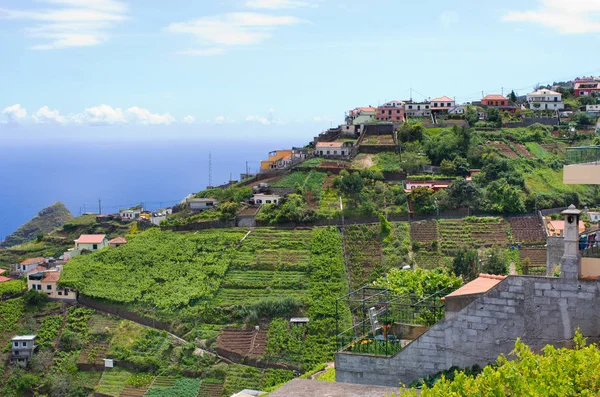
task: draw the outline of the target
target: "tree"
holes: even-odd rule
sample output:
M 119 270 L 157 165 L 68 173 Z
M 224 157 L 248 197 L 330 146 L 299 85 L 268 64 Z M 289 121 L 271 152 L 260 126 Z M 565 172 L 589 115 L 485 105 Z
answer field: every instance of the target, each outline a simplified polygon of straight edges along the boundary
M 481 198 L 481 190 L 470 181 L 468 181 L 462 178 L 459 178 L 450 185 L 446 191 L 448 194 L 451 205 L 455 208 L 466 207 L 474 209 L 479 207 Z
M 469 107 L 467 110 L 466 114 L 466 118 L 470 126 L 472 126 L 479 121 L 478 113 L 475 107 Z
M 461 247 L 453 260 L 451 268 L 455 275 L 462 277 L 466 281 L 472 280 L 478 276 L 478 257 L 477 250 L 464 247 Z
M 470 167 L 468 161 L 463 157 L 459 156 L 454 159 L 455 169 L 455 174 L 458 176 L 466 177 L 470 175 Z
M 235 202 L 224 202 L 226 203 L 222 203 L 219 207 L 221 214 L 220 218 L 223 220 L 229 220 L 234 219 L 238 210 L 239 204 Z
M 481 269 L 483 273 L 499 275 L 507 275 L 509 268 L 509 259 L 505 250 L 495 245 L 491 250 L 484 262 Z
M 411 142 L 418 141 L 422 140 L 424 131 L 424 127 L 420 124 L 412 125 L 404 122 L 398 130 L 397 137 L 399 141 L 404 142 Z
M 358 173 L 352 173 L 342 177 L 340 189 L 342 193 L 351 198 L 354 202 L 355 208 L 357 199 L 362 191 L 364 187 L 364 182 Z
M 487 120 L 492 123 L 494 123 L 497 127 L 501 127 L 502 125 L 502 118 L 498 108 L 493 107 L 489 107 L 487 110 Z
M 503 177 L 501 179 L 493 181 L 487 186 L 487 197 L 489 210 L 500 213 L 522 213 L 525 209 L 524 204 L 521 198 L 521 190 L 515 186 L 510 185 Z
M 516 103 L 518 99 L 517 98 L 517 97 L 513 89 L 508 96 L 508 98 L 511 102 Z
M 436 206 L 434 200 L 434 192 L 432 189 L 425 187 L 419 187 L 412 189 L 410 195 L 414 211 L 419 214 L 427 214 L 432 213 L 436 210 Z
M 440 169 L 440 173 L 443 175 L 450 176 L 454 176 L 456 173 L 456 167 L 454 162 L 450 160 L 445 159 L 441 161 Z
M 582 112 L 578 112 L 580 113 L 575 113 L 572 117 L 572 122 L 574 122 L 578 128 L 589 126 L 594 124 L 595 123 L 595 119 L 593 116 L 589 116 Z
M 33 306 L 38 305 L 48 300 L 47 294 L 39 292 L 35 290 L 31 289 L 26 292 L 23 297 L 23 300 L 26 305 L 31 305 Z
M 596 98 L 595 98 L 591 96 L 581 96 L 577 98 L 577 102 L 580 107 L 583 107 L 587 105 L 592 105 L 596 104 Z
M 401 161 L 402 169 L 408 174 L 412 174 L 420 172 L 424 165 L 427 165 L 431 163 L 428 157 L 420 153 L 412 152 L 403 152 L 401 157 Z

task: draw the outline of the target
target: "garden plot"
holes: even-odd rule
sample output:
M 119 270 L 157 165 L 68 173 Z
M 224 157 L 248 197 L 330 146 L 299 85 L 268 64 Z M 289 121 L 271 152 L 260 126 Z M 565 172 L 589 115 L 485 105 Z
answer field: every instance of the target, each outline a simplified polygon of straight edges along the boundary
M 546 234 L 543 226 L 538 216 L 522 216 L 520 217 L 512 217 L 508 219 L 511 227 L 513 242 L 530 245 L 537 244 L 544 244 L 546 241 Z
M 445 261 L 443 256 L 437 252 L 433 252 L 422 250 L 420 250 L 415 254 L 414 259 L 417 267 L 430 270 L 444 265 Z
M 527 158 L 536 158 L 533 154 L 529 152 L 526 146 L 520 143 L 512 143 L 512 145 L 514 149 L 520 156 Z
M 216 383 L 218 382 L 211 383 L 209 379 L 203 379 L 199 390 L 198 397 L 221 397 L 223 394 L 223 383 Z
M 361 143 L 361 145 L 394 145 L 394 141 L 393 136 L 392 134 L 384 134 L 380 135 L 366 135 Z
M 277 230 L 265 228 L 257 228 L 251 232 L 238 249 L 226 274 L 216 298 L 213 302 L 216 306 L 243 304 L 251 304 L 270 297 L 295 296 L 302 297 L 309 287 L 310 279 L 307 273 L 310 260 L 310 242 L 312 234 L 312 230 Z
M 541 147 L 547 151 L 548 153 L 560 156 L 564 156 L 566 150 L 566 146 L 565 144 L 553 143 L 548 143 L 546 144 L 541 144 Z
M 121 393 L 125 387 L 128 380 L 131 376 L 131 372 L 122 368 L 114 368 L 110 369 L 106 369 L 103 373 L 98 386 L 96 390 L 100 393 L 112 396 L 118 397 Z
M 221 352 L 230 352 L 243 357 L 249 356 L 258 357 L 262 356 L 266 350 L 267 331 L 263 331 L 234 329 L 225 329 L 219 336 L 217 340 L 217 350 L 221 355 Z
M 520 250 L 519 253 L 521 264 L 522 269 L 524 274 L 535 275 L 546 275 L 546 248 L 526 248 Z M 529 267 L 525 266 L 525 262 L 527 258 L 529 261 Z
M 378 223 L 374 225 L 357 225 L 347 226 L 344 231 L 345 239 L 346 262 L 349 267 L 352 289 L 358 288 L 367 282 L 371 281 L 373 270 L 379 270 L 382 266 L 383 259 L 382 254 L 382 246 L 380 236 L 380 227 Z M 380 276 L 383 274 L 374 274 Z
M 438 233 L 438 228 L 436 220 L 428 220 L 426 221 L 414 222 L 410 223 L 410 236 L 412 241 L 422 243 L 429 244 L 433 242 L 439 240 Z
M 438 223 L 441 239 L 441 248 L 443 253 L 450 255 L 456 252 L 459 247 L 483 247 L 496 245 L 505 246 L 509 244 L 507 233 L 508 224 L 501 218 L 492 217 L 486 218 L 478 218 L 470 217 L 457 220 L 440 220 Z
M 182 397 L 196 397 L 198 394 L 200 386 L 200 379 L 182 378 L 172 378 L 172 384 L 169 379 L 170 386 L 166 383 L 159 383 L 162 381 L 158 378 L 168 378 L 159 376 L 148 390 L 145 396 L 152 397 L 169 397 L 173 396 Z
M 491 147 L 495 149 L 500 153 L 505 156 L 509 158 L 514 159 L 519 157 L 518 154 L 513 151 L 509 145 L 502 141 L 490 141 L 486 143 Z

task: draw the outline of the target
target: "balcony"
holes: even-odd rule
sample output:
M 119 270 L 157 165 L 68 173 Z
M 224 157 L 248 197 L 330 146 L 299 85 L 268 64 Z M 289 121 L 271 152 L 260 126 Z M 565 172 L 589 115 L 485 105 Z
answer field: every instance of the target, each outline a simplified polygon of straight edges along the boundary
M 566 184 L 600 184 L 600 146 L 587 146 L 585 147 L 579 147 L 567 148 L 566 155 L 566 161 L 567 163 L 564 168 L 563 182 Z

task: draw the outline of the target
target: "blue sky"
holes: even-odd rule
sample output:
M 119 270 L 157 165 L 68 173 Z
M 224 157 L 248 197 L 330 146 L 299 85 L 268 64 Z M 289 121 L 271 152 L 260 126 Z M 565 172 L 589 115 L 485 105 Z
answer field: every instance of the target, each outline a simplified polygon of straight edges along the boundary
M 600 57 L 594 47 L 600 35 L 600 0 L 491 1 L 471 0 L 456 2 L 437 1 L 273 0 L 170 1 L 146 0 L 1 0 L 0 5 L 0 47 L 3 53 L 0 69 L 0 131 L 13 136 L 45 134 L 67 137 L 78 133 L 82 126 L 95 125 L 92 135 L 104 128 L 110 136 L 169 136 L 225 124 L 225 134 L 273 136 L 277 134 L 311 136 L 332 124 L 342 123 L 344 111 L 357 106 L 376 105 L 392 99 L 407 99 L 411 87 L 415 99 L 448 95 L 460 102 L 479 99 L 481 94 L 515 90 L 524 95 L 534 84 L 600 73 Z

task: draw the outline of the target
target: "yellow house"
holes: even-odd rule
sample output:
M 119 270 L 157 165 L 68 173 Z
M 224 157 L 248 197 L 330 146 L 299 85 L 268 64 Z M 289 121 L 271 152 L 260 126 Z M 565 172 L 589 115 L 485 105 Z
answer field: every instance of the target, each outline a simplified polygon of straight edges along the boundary
M 291 150 L 277 150 L 269 153 L 269 160 L 261 160 L 261 171 L 277 168 L 277 162 L 287 157 L 291 158 L 293 151 Z
M 87 250 L 88 251 L 96 251 L 108 246 L 109 245 L 109 241 L 106 235 L 100 234 L 94 234 L 90 235 L 86 234 L 82 234 L 77 240 L 74 240 L 75 244 L 75 249 L 79 251 Z
M 27 275 L 27 280 L 28 286 L 28 290 L 35 290 L 41 293 L 45 293 L 49 299 L 55 300 L 76 301 L 77 296 L 76 291 L 66 288 L 60 288 L 57 284 L 60 278 L 60 269 L 41 271 Z

